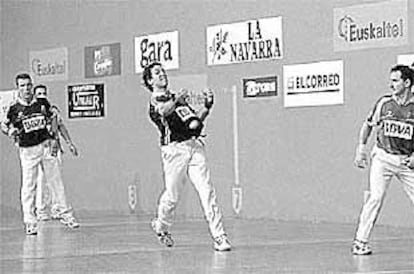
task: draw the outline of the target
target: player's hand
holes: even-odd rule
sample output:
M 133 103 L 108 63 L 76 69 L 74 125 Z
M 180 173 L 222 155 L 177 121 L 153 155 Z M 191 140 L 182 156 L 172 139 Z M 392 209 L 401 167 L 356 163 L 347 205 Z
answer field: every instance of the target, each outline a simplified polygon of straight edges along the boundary
M 356 167 L 363 169 L 367 167 L 369 163 L 368 160 L 368 153 L 365 145 L 363 145 L 359 144 L 356 150 L 355 160 L 354 158 L 354 163 Z
M 204 96 L 204 104 L 207 109 L 209 109 L 213 106 L 214 102 L 214 94 L 212 90 L 210 89 L 206 89 L 202 92 Z
M 406 166 L 411 169 L 414 169 L 414 155 L 410 155 L 412 156 L 405 158 L 402 162 L 402 164 Z
M 73 143 L 70 143 L 69 145 L 69 149 L 74 156 L 78 156 L 78 151 L 76 147 Z
M 8 136 L 11 138 L 15 138 L 17 137 L 19 132 L 17 128 L 13 127 L 10 127 L 8 131 Z
M 181 104 L 185 104 L 189 96 L 188 94 L 188 90 L 186 89 L 181 89 L 176 93 L 175 97 L 177 102 Z

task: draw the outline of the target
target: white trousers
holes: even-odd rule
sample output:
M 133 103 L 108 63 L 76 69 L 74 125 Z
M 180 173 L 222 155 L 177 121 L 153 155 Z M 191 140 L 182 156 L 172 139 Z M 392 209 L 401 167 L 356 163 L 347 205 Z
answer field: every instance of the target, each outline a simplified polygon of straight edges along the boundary
M 54 163 L 50 163 L 54 166 L 52 171 L 53 173 L 52 179 L 47 180 L 45 174 L 41 165 L 39 165 L 39 168 L 37 180 L 36 207 L 36 214 L 47 214 L 48 206 L 51 206 L 50 210 L 53 218 L 64 218 L 69 217 L 73 215 L 73 211 L 71 207 L 67 204 L 66 199 L 64 187 L 63 183 L 61 179 L 54 179 L 57 175 L 57 169 L 61 175 L 62 159 L 62 155 L 60 151 L 58 151 L 57 156 L 51 156 L 49 152 L 46 157 L 52 162 Z
M 56 157 L 50 155 L 50 143 L 48 139 L 39 145 L 28 147 L 20 147 L 19 152 L 21 164 L 22 174 L 21 199 L 23 215 L 23 221 L 26 223 L 37 223 L 35 212 L 35 203 L 37 183 L 39 169 L 42 169 L 46 178 L 46 182 L 51 185 L 57 186 L 63 196 L 59 197 L 62 206 L 67 214 L 72 214 L 72 209 L 66 204 L 66 200 L 64 196 L 63 183 L 59 165 Z
M 360 215 L 357 229 L 355 239 L 366 242 L 368 242 L 371 233 L 376 220 L 378 216 L 384 200 L 386 192 L 392 179 L 394 176 L 403 184 L 403 188 L 413 203 L 414 203 L 414 170 L 411 169 L 402 164 L 402 160 L 408 156 L 392 155 L 375 146 L 372 153 L 370 176 L 370 195 L 364 204 Z
M 198 194 L 202 208 L 204 212 L 205 218 L 209 226 L 210 233 L 213 238 L 225 234 L 222 221 L 222 214 L 217 204 L 216 191 L 210 180 L 210 171 L 207 165 L 204 146 L 198 139 L 191 139 L 180 143 L 175 142 L 161 147 L 161 151 L 163 163 L 165 185 L 165 189 L 160 197 L 158 209 L 158 218 L 164 229 L 168 229 L 172 223 L 175 209 L 179 200 L 182 189 L 187 177 L 192 182 Z

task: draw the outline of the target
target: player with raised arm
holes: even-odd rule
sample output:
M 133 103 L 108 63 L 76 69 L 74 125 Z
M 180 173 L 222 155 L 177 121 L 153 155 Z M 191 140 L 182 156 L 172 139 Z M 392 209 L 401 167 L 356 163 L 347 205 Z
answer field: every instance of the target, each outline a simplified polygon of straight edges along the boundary
M 217 204 L 216 191 L 210 180 L 210 171 L 207 165 L 204 145 L 199 138 L 206 118 L 209 114 L 214 101 L 214 96 L 211 90 L 205 90 L 205 106 L 197 114 L 186 101 L 188 94 L 185 89 L 175 93 L 168 89 L 168 78 L 166 72 L 160 63 L 155 62 L 144 68 L 143 77 L 144 84 L 151 93 L 149 112 L 150 117 L 160 131 L 160 142 L 164 174 L 165 188 L 159 200 L 157 217 L 150 224 L 161 242 L 168 247 L 173 247 L 174 242 L 169 230 L 172 223 L 174 214 L 185 179 L 189 178 L 198 193 L 200 200 L 213 242 L 214 249 L 218 251 L 228 251 L 232 249 L 223 226 L 221 211 Z

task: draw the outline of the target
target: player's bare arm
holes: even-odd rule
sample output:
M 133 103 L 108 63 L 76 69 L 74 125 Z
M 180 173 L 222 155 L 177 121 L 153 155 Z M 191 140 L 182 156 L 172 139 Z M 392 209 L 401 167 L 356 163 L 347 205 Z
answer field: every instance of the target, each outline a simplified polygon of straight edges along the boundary
M 171 99 L 164 99 L 163 96 L 165 95 L 158 96 L 157 94 L 153 94 L 152 101 L 154 105 L 156 110 L 159 114 L 163 116 L 167 116 L 171 114 L 175 109 L 178 104 L 183 104 L 185 103 L 187 98 L 188 98 L 188 91 L 185 89 L 179 89 L 181 90 L 174 94 L 176 95 Z
M 203 92 L 204 100 L 204 107 L 199 110 L 197 114 L 201 121 L 204 121 L 209 114 L 212 107 L 214 103 L 214 95 L 213 91 L 209 89 L 205 89 Z
M 78 152 L 77 148 L 74 144 L 71 138 L 68 130 L 61 120 L 58 127 L 59 131 L 59 132 L 65 141 L 69 148 L 69 149 L 74 156 L 78 156 Z
M 366 122 L 364 122 L 361 128 L 359 135 L 359 141 L 358 146 L 356 152 L 354 163 L 358 168 L 365 168 L 368 164 L 368 158 L 367 143 L 370 135 L 372 131 L 372 126 L 370 125 Z

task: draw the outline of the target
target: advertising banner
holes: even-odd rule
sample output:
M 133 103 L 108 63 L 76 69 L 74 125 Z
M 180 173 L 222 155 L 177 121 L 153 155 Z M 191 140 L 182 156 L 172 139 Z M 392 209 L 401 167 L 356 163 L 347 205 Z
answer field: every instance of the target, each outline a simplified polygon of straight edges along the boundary
M 342 59 L 337 61 L 332 61 L 312 63 L 308 64 L 288 65 L 283 67 L 284 99 L 284 107 L 310 106 L 344 104 L 343 81 L 343 63 Z
M 243 97 L 262 97 L 277 96 L 278 92 L 278 80 L 277 76 L 265 76 L 267 77 L 262 77 L 243 79 Z
M 268 18 L 258 19 L 235 23 L 218 25 L 207 27 L 206 33 L 207 37 L 207 62 L 208 66 L 217 65 L 239 63 L 279 59 L 283 58 L 282 43 L 282 17 L 272 17 Z
M 40 51 L 30 51 L 29 56 L 29 63 L 30 71 L 34 78 L 34 82 L 39 83 L 55 81 L 68 80 L 68 48 L 56 48 L 52 49 Z
M 152 62 L 157 61 L 161 63 L 166 70 L 175 69 L 179 69 L 179 42 L 178 31 L 174 31 L 170 32 L 167 32 L 137 37 L 134 38 L 135 56 L 135 73 L 141 73 L 146 66 Z
M 104 77 L 104 76 L 119 75 L 121 74 L 121 47 L 120 43 L 115 43 L 113 44 L 102 45 L 87 47 L 85 47 L 85 78 Z
M 345 51 L 369 48 L 376 48 L 407 45 L 409 41 L 408 37 L 407 4 L 407 0 L 393 0 L 384 2 L 356 5 L 334 9 L 333 28 L 334 51 Z
M 68 118 L 97 118 L 106 116 L 105 115 L 104 84 L 83 84 L 77 85 L 68 86 Z

